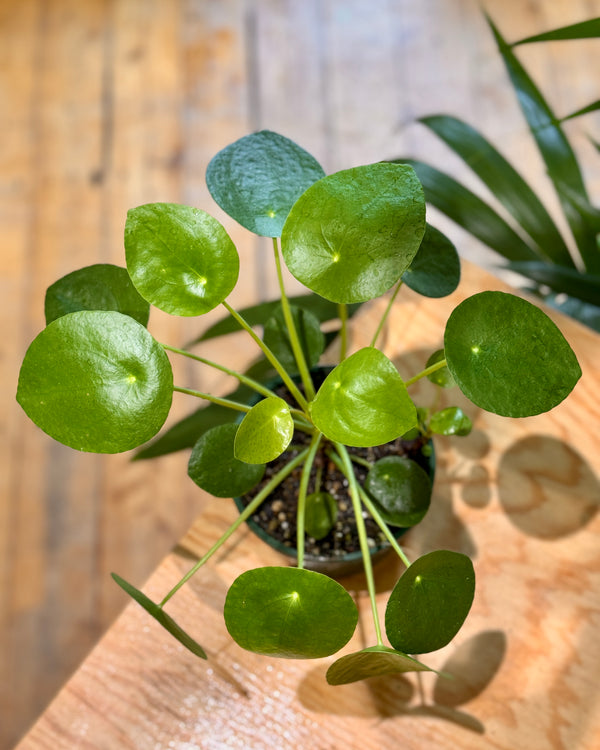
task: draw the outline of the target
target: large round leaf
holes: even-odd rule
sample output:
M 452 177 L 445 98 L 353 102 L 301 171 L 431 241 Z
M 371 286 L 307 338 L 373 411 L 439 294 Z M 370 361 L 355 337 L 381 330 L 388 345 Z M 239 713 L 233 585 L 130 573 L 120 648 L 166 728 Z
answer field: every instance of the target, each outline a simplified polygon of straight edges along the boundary
M 346 644 L 354 632 L 358 619 L 358 610 L 351 596 L 339 583 L 322 574 L 302 569 L 283 567 L 267 567 L 246 571 L 235 580 L 227 594 L 224 610 L 225 623 L 232 638 L 243 648 L 258 653 L 288 658 L 320 658 L 336 652 Z
M 320 323 L 317 317 L 309 311 L 292 305 L 290 308 L 299 342 L 309 368 L 316 366 L 325 347 L 325 337 L 320 327 Z M 264 326 L 264 343 L 268 346 L 288 372 L 296 373 L 298 369 L 291 342 L 281 307 L 278 307 L 274 313 L 266 322 Z
M 400 527 L 409 527 L 418 524 L 425 516 L 429 508 L 431 497 L 432 485 L 429 476 L 418 464 L 404 456 L 388 456 L 377 461 L 370 470 L 365 480 L 365 488 L 372 498 L 383 519 L 389 524 Z
M 418 293 L 426 297 L 439 298 L 451 294 L 458 286 L 460 279 L 460 262 L 458 254 L 454 245 L 444 234 L 428 224 L 419 249 L 410 266 L 401 277 L 405 284 Z
M 179 204 L 155 203 L 140 206 L 129 211 L 125 228 L 125 244 L 127 267 L 132 280 L 141 295 L 152 304 L 167 313 L 184 316 L 193 316 L 207 313 L 221 303 L 231 292 L 237 281 L 239 269 L 239 259 L 236 248 L 225 230 L 217 220 L 201 210 Z
M 241 138 L 218 153 L 208 165 L 206 176 L 207 186 L 216 203 L 230 216 L 246 228 L 260 236 L 279 237 L 291 207 L 307 188 L 325 175 L 323 169 L 311 155 L 292 141 L 276 133 L 265 130 Z
M 430 652 L 441 648 L 451 641 L 462 625 L 470 609 L 474 597 L 475 577 L 472 563 L 467 556 L 452 551 L 438 550 L 420 557 L 403 574 L 392 591 L 386 608 L 385 625 L 388 638 L 394 648 L 405 653 L 418 654 Z
M 95 310 L 116 311 L 128 315 L 143 325 L 147 325 L 149 317 L 149 303 L 141 297 L 133 285 L 126 269 L 108 264 L 97 264 L 77 270 L 59 279 L 47 289 L 45 300 L 45 315 L 47 324 L 69 313 L 85 310 Z
M 561 402 L 571 391 L 582 373 L 574 353 L 558 328 L 538 307 L 516 296 L 500 292 L 482 292 L 467 299 L 454 310 L 446 325 L 444 346 L 448 367 L 461 391 L 479 407 L 502 416 L 525 417 L 548 411 Z
M 421 185 L 410 166 L 386 163 L 378 163 L 342 171 L 321 180 L 308 189 L 294 205 L 282 230 L 282 250 L 285 261 L 292 274 L 306 286 L 326 299 L 340 303 L 363 302 L 379 296 L 397 282 L 410 265 L 421 243 L 425 228 L 425 203 Z
M 311 414 L 314 424 L 330 439 L 350 446 L 367 447 L 383 444 L 402 435 L 417 425 L 416 409 L 401 378 L 392 362 L 378 349 L 367 346 L 346 359 L 333 370 L 324 381 L 311 405 Z
M 30 345 L 22 365 L 19 380 L 17 399 L 30 418 L 53 438 L 75 449 L 100 453 L 117 453 L 137 447 L 155 435 L 165 421 L 171 405 L 173 386 L 172 370 L 165 352 L 144 327 L 128 316 L 116 312 L 80 311 L 61 317 L 44 329 Z
M 332 685 L 342 685 L 369 678 L 389 674 L 425 671 L 433 671 L 427 666 L 405 654 L 384 646 L 376 646 L 366 648 L 339 658 L 328 669 L 326 675 L 327 682 Z
M 198 486 L 216 497 L 237 497 L 252 489 L 261 479 L 264 473 L 264 464 L 251 464 L 238 460 L 234 454 L 234 442 L 238 428 L 238 424 L 223 424 L 210 429 L 201 436 L 194 446 L 188 464 L 188 475 Z
M 245 416 L 239 426 L 235 438 L 234 447 L 235 457 L 244 462 L 252 464 L 266 463 L 275 459 L 287 448 L 293 436 L 294 425 L 289 406 L 284 400 L 278 397 L 268 397 L 258 402 Z

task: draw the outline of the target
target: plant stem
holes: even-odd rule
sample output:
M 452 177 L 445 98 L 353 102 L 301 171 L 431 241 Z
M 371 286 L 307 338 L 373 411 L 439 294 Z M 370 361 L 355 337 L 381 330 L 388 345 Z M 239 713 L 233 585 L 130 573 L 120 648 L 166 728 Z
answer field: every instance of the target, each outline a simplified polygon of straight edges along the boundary
M 277 371 L 285 384 L 300 406 L 307 415 L 309 411 L 308 403 L 283 366 L 269 348 L 264 343 L 247 322 L 224 300 L 223 305 L 230 314 L 253 339 L 263 352 L 269 361 Z
M 341 345 L 340 354 L 340 362 L 346 358 L 348 345 L 348 335 L 347 324 L 348 314 L 347 305 L 343 303 L 338 303 L 338 315 L 341 321 L 340 334 L 340 341 Z
M 336 442 L 335 447 L 343 463 L 344 472 L 349 482 L 349 489 L 354 511 L 365 573 L 378 645 L 384 645 L 382 635 L 375 593 L 375 584 L 369 547 L 359 494 L 359 488 L 349 455 L 344 445 Z
M 274 254 L 280 291 L 282 310 L 292 349 L 294 356 L 307 398 L 309 401 L 313 399 L 315 395 L 314 387 L 302 347 L 300 343 L 287 296 L 285 290 L 278 243 L 276 236 L 273 241 Z
M 300 453 L 275 475 L 256 496 L 248 506 L 242 511 L 237 519 L 213 546 L 209 550 L 167 594 L 158 606 L 162 608 L 172 597 L 210 558 L 227 540 L 239 527 L 243 523 L 254 513 L 269 494 L 305 459 L 308 453 L 308 448 Z
M 353 462 L 361 465 L 371 470 L 374 464 L 368 460 L 354 454 L 349 454 L 350 458 Z
M 445 358 L 437 362 L 426 368 L 422 371 L 405 382 L 405 384 L 407 387 L 418 381 L 420 379 L 431 374 L 436 371 L 447 365 L 446 359 Z
M 388 302 L 386 309 L 383 314 L 381 319 L 373 336 L 370 346 L 375 347 L 377 341 L 379 337 L 393 305 L 403 282 L 400 280 L 397 285 L 393 293 Z
M 244 384 L 261 394 L 267 396 L 275 396 L 274 392 L 255 380 L 225 366 L 200 356 L 196 355 L 185 350 L 181 349 L 165 344 L 160 344 L 164 349 L 181 355 L 194 360 L 200 362 L 234 377 Z
M 299 487 L 297 511 L 297 566 L 300 570 L 304 567 L 305 529 L 305 521 L 306 499 L 309 479 L 315 457 L 322 435 L 319 431 L 313 436 L 303 468 Z
M 214 396 L 214 395 L 182 387 L 174 386 L 173 389 L 174 391 L 197 397 L 209 401 L 213 403 L 239 411 L 247 412 L 251 410 L 251 406 L 220 397 Z

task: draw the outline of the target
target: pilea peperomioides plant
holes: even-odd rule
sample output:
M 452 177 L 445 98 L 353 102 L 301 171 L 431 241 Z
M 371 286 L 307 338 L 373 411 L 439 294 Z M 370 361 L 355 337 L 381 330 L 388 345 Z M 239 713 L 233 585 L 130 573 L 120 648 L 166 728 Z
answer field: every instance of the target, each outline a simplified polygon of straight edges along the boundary
M 164 610 L 169 600 L 292 473 L 297 471 L 297 565 L 246 570 L 230 587 L 223 610 L 227 628 L 238 645 L 259 653 L 292 658 L 321 658 L 339 651 L 351 639 L 359 616 L 354 600 L 338 581 L 305 567 L 305 539 L 327 535 L 338 509 L 323 480 L 323 455 L 346 479 L 372 606 L 376 644 L 336 660 L 326 673 L 329 683 L 340 684 L 384 673 L 429 670 L 414 656 L 442 648 L 457 634 L 472 604 L 476 581 L 469 557 L 452 551 L 433 551 L 409 562 L 392 528 L 418 524 L 429 507 L 431 486 L 427 472 L 405 457 L 389 456 L 370 462 L 356 452 L 419 435 L 424 443 L 433 434 L 468 434 L 470 419 L 456 406 L 432 413 L 412 403 L 409 386 L 425 376 L 441 387 L 456 385 L 477 406 L 503 416 L 524 417 L 550 410 L 567 396 L 582 374 L 574 354 L 555 324 L 537 307 L 508 293 L 486 292 L 469 297 L 452 312 L 445 329 L 443 350 L 433 352 L 422 371 L 405 377 L 376 345 L 392 303 L 403 283 L 425 296 L 442 297 L 457 288 L 460 269 L 455 248 L 441 233 L 426 224 L 423 190 L 411 166 L 380 162 L 327 175 L 308 153 L 283 136 L 264 130 L 241 139 L 220 152 L 209 165 L 206 182 L 217 203 L 248 230 L 273 238 L 274 261 L 281 293 L 279 300 L 238 312 L 226 301 L 238 279 L 239 261 L 236 248 L 221 224 L 204 211 L 176 204 L 147 204 L 129 211 L 125 229 L 126 269 L 103 265 L 78 270 L 50 286 L 46 299 L 47 326 L 30 345 L 21 368 L 17 399 L 31 419 L 52 437 L 77 450 L 111 453 L 138 447 L 157 434 L 168 415 L 174 391 L 205 399 L 210 405 L 171 431 L 157 453 L 194 443 L 188 471 L 196 483 L 218 497 L 240 496 L 261 485 L 232 526 L 159 604 L 116 575 L 115 581 L 194 654 L 207 658 L 203 648 L 177 625 Z M 262 357 L 245 375 L 186 350 L 158 343 L 146 329 L 150 304 L 172 314 L 195 317 L 223 304 L 228 316 L 204 334 L 204 339 L 242 329 L 255 340 Z M 378 613 L 364 511 L 368 512 L 407 568 L 391 593 L 385 613 L 386 646 Z M 241 387 L 225 399 L 175 384 L 167 352 L 188 357 L 236 377 Z M 347 355 L 346 322 L 357 306 L 391 291 L 390 300 L 369 346 Z M 337 319 L 340 338 L 340 360 L 316 387 L 311 372 L 328 342 L 320 323 Z M 284 290 L 281 255 L 291 273 L 311 291 L 290 301 Z M 268 384 L 273 370 L 280 376 L 287 398 Z M 356 465 L 367 471 L 364 483 L 357 481 Z M 249 391 L 261 397 L 251 406 L 245 398 Z M 266 474 L 265 465 L 276 460 L 278 468 Z M 262 323 L 263 339 L 252 328 Z

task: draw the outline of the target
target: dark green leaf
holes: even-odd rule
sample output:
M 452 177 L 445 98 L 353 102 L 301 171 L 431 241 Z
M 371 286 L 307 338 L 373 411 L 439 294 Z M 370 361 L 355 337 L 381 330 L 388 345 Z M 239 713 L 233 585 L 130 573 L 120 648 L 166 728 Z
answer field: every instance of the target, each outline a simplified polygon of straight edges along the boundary
M 445 366 L 427 376 L 430 381 L 439 386 L 445 388 L 449 388 L 455 386 L 456 384 L 447 366 Z M 427 368 L 446 358 L 443 348 L 433 353 L 428 359 L 426 365 Z
M 546 209 L 537 196 L 523 178 L 501 154 L 474 128 L 458 119 L 450 116 L 425 117 L 420 120 L 461 157 L 536 244 L 536 251 L 558 263 L 573 267 L 573 262 L 565 242 Z
M 125 246 L 128 271 L 134 284 L 142 296 L 152 304 L 167 313 L 184 316 L 193 316 L 206 313 L 222 303 L 234 288 L 238 278 L 239 260 L 236 248 L 221 224 L 209 214 L 194 208 L 177 204 L 155 203 L 140 206 L 129 211 L 125 228 Z
M 448 644 L 455 636 L 464 622 L 473 602 L 475 587 L 475 575 L 472 563 L 467 556 L 453 551 L 438 550 L 418 558 L 403 574 L 392 591 L 386 608 L 385 623 L 387 637 L 394 648 L 404 653 L 419 654 L 434 651 Z
M 600 305 L 600 276 L 595 276 L 574 270 L 543 263 L 529 262 L 531 263 L 511 263 L 508 268 L 540 284 L 546 285 L 558 293 L 564 293 L 570 296 L 595 305 Z
M 452 242 L 442 233 L 430 225 L 427 225 L 426 231 L 418 251 L 409 268 L 404 272 L 402 279 L 412 290 L 422 295 L 433 298 L 443 297 L 452 293 L 457 287 L 460 280 L 460 261 L 456 250 Z
M 525 300 L 503 292 L 483 292 L 467 299 L 454 310 L 446 325 L 444 345 L 448 366 L 461 391 L 479 407 L 503 416 L 518 417 L 532 416 L 552 409 L 570 393 L 581 375 L 581 370 L 573 352 L 556 325 L 538 308 Z
M 115 573 L 111 573 L 113 580 L 131 597 L 139 604 L 158 622 L 187 649 L 200 658 L 207 659 L 207 655 L 203 648 L 176 623 L 172 617 L 140 591 Z
M 545 297 L 545 302 L 551 306 L 572 317 L 580 322 L 596 331 L 600 332 L 600 306 L 592 305 L 573 298 L 551 294 Z
M 307 188 L 325 175 L 323 169 L 311 155 L 292 141 L 274 132 L 264 130 L 241 138 L 218 153 L 209 164 L 206 174 L 207 186 L 216 203 L 229 215 L 243 226 L 256 234 L 271 237 L 278 237 L 291 207 Z
M 148 324 L 150 304 L 141 297 L 133 285 L 126 269 L 108 264 L 97 264 L 77 270 L 61 278 L 47 289 L 45 300 L 46 325 L 68 313 L 86 310 L 116 311 L 128 315 L 144 326 Z
M 432 433 L 447 436 L 453 435 L 462 436 L 468 435 L 472 429 L 472 423 L 469 417 L 458 407 L 449 407 L 435 413 L 430 417 L 429 428 Z
M 404 456 L 388 456 L 377 461 L 370 470 L 365 481 L 365 488 L 373 500 L 376 507 L 385 521 L 393 526 L 410 527 L 420 523 L 429 509 L 432 487 L 430 477 L 418 464 Z
M 560 122 L 563 122 L 596 111 L 600 109 L 600 100 L 596 100 L 590 104 L 579 109 L 573 112 L 566 116 L 560 117 Z
M 235 437 L 234 448 L 235 456 L 241 461 L 251 464 L 266 463 L 275 459 L 287 448 L 293 436 L 294 425 L 289 406 L 284 400 L 278 397 L 267 397 L 255 405 L 245 416 L 240 424 Z
M 234 457 L 234 444 L 238 424 L 221 424 L 204 433 L 194 446 L 188 463 L 188 475 L 198 486 L 216 497 L 236 497 L 242 495 L 254 487 L 261 479 L 264 473 L 264 464 L 252 464 L 240 461 Z
M 513 47 L 518 45 L 535 42 L 596 38 L 600 36 L 600 18 L 589 19 L 589 20 L 562 27 L 546 32 L 524 38 L 512 43 Z
M 299 342 L 309 368 L 317 364 L 325 346 L 325 337 L 321 330 L 319 320 L 310 312 L 298 307 L 290 306 L 291 312 Z M 282 309 L 280 306 L 266 322 L 264 328 L 264 341 L 287 371 L 291 374 L 296 374 L 298 370 Z
M 421 243 L 425 228 L 425 204 L 421 186 L 413 170 L 409 166 L 386 163 L 379 163 L 342 171 L 321 180 L 308 189 L 293 206 L 282 232 L 282 254 L 291 273 L 308 288 L 329 300 L 343 303 L 362 302 L 380 296 L 398 281 L 413 259 Z
M 326 675 L 327 682 L 332 685 L 342 685 L 373 677 L 389 674 L 426 671 L 433 671 L 427 666 L 403 653 L 384 646 L 374 646 L 344 656 L 336 660 L 329 668 Z
M 367 346 L 346 359 L 327 376 L 311 405 L 311 413 L 314 425 L 330 439 L 350 446 L 365 447 L 379 445 L 395 439 L 417 425 L 416 409 L 407 392 L 406 387 L 392 362 L 378 349 Z
M 354 632 L 358 619 L 358 610 L 351 596 L 339 583 L 324 575 L 303 569 L 283 567 L 267 567 L 246 571 L 235 580 L 227 594 L 224 610 L 225 623 L 232 638 L 243 648 L 258 653 L 287 658 L 320 658 L 336 652 L 346 644 Z
M 305 527 L 307 534 L 317 540 L 324 538 L 331 530 L 335 524 L 337 518 L 338 508 L 336 500 L 327 492 L 317 492 L 308 495 L 306 499 L 305 518 Z
M 19 380 L 17 399 L 30 418 L 53 438 L 75 449 L 100 453 L 117 453 L 139 446 L 156 434 L 164 422 L 170 409 L 173 389 L 172 369 L 165 352 L 145 328 L 130 317 L 117 312 L 81 311 L 60 317 L 42 331 L 29 347 L 22 365 Z

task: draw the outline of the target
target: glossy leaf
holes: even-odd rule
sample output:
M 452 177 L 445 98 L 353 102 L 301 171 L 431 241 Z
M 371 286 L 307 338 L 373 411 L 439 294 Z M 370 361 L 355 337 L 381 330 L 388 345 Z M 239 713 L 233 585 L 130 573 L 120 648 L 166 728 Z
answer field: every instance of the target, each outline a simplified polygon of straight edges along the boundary
M 150 304 L 142 298 L 133 285 L 126 269 L 108 264 L 97 264 L 77 270 L 59 279 L 47 289 L 45 300 L 45 316 L 47 324 L 69 313 L 85 310 L 99 310 L 120 312 L 129 316 L 144 326 L 148 324 Z
M 287 448 L 293 436 L 294 425 L 289 406 L 284 400 L 278 397 L 267 397 L 255 405 L 245 416 L 240 424 L 235 437 L 234 450 L 237 459 L 250 464 L 266 463 L 275 459 Z
M 573 267 L 571 256 L 561 235 L 548 212 L 535 193 L 509 162 L 474 128 L 458 119 L 450 116 L 423 117 L 420 121 L 436 134 L 450 148 L 463 159 L 466 164 L 482 181 L 496 198 L 536 244 L 536 251 L 558 263 Z
M 271 237 L 280 236 L 283 225 L 292 206 L 307 188 L 325 175 L 323 169 L 311 155 L 292 141 L 274 132 L 264 130 L 241 138 L 218 153 L 209 164 L 206 174 L 207 186 L 216 203 L 229 215 L 243 226 L 256 234 Z
M 536 42 L 595 38 L 600 37 L 600 18 L 594 18 L 585 21 L 565 26 L 546 32 L 524 38 L 512 43 L 513 47 L 519 45 Z
M 20 371 L 17 399 L 30 418 L 53 438 L 75 449 L 100 453 L 117 453 L 139 446 L 156 434 L 166 419 L 171 405 L 173 386 L 171 366 L 165 352 L 144 327 L 128 316 L 116 312 L 82 311 L 66 315 L 54 321 L 37 336 L 28 349 Z
M 436 434 L 448 436 L 452 435 L 463 436 L 468 435 L 472 429 L 472 423 L 469 417 L 458 407 L 449 407 L 432 414 L 429 424 L 430 431 Z
M 540 284 L 545 285 L 557 292 L 566 294 L 579 300 L 593 304 L 600 305 L 600 275 L 593 275 L 571 269 L 564 268 L 543 263 L 529 262 L 531 263 L 511 263 L 508 268 Z
M 261 480 L 265 469 L 264 464 L 251 464 L 236 459 L 234 455 L 234 442 L 238 428 L 238 424 L 224 424 L 212 428 L 203 434 L 194 446 L 188 464 L 188 475 L 198 486 L 216 497 L 236 497 L 242 495 L 254 487 Z
M 503 416 L 516 417 L 530 416 L 548 411 L 561 402 L 571 391 L 581 375 L 581 369 L 571 348 L 555 324 L 536 306 L 513 295 L 500 292 L 482 292 L 467 299 L 454 310 L 446 325 L 444 345 L 448 366 L 461 391 L 479 407 Z
M 445 388 L 454 387 L 456 384 L 447 366 L 445 366 L 426 376 L 430 381 L 439 386 Z M 433 353 L 427 360 L 426 367 L 429 367 L 446 358 L 443 348 Z
M 307 190 L 294 205 L 283 228 L 281 241 L 283 257 L 291 273 L 308 288 L 329 300 L 340 303 L 363 302 L 381 295 L 397 282 L 409 266 L 421 243 L 425 228 L 425 203 L 421 186 L 413 170 L 409 166 L 386 163 L 379 163 L 342 171 L 320 180 Z
M 416 526 L 425 516 L 430 506 L 432 486 L 429 476 L 417 463 L 404 456 L 387 456 L 377 461 L 370 470 L 365 480 L 365 488 L 373 500 L 376 507 L 385 521 L 393 526 L 406 527 Z
M 327 438 L 350 446 L 367 447 L 383 444 L 400 436 L 417 425 L 416 409 L 401 378 L 392 362 L 378 348 L 366 347 L 353 354 L 336 367 L 325 379 L 310 407 L 314 424 Z
M 411 672 L 432 671 L 429 667 L 403 653 L 385 646 L 374 646 L 343 656 L 335 661 L 328 669 L 326 675 L 327 682 L 332 685 L 342 685 L 373 677 L 389 674 L 394 674 Z
M 321 330 L 319 320 L 310 312 L 298 307 L 290 306 L 291 312 L 299 342 L 309 368 L 316 366 L 325 347 L 325 337 Z M 289 373 L 295 374 L 298 370 L 291 343 L 281 307 L 265 322 L 263 339 L 266 344 Z
M 206 651 L 190 636 L 160 607 L 140 591 L 115 573 L 110 574 L 114 581 L 132 598 L 139 604 L 160 624 L 187 649 L 200 658 L 207 659 Z
M 336 500 L 327 492 L 310 493 L 306 498 L 305 517 L 305 529 L 307 534 L 317 540 L 324 538 L 331 530 L 334 526 L 337 519 L 338 507 Z
M 409 268 L 404 272 L 402 279 L 412 290 L 426 297 L 437 298 L 449 295 L 456 289 L 460 280 L 460 261 L 456 249 L 451 241 L 441 232 L 430 225 L 427 225 L 426 231 L 418 251 Z
M 403 574 L 392 591 L 386 608 L 385 623 L 387 637 L 394 648 L 404 653 L 419 654 L 434 651 L 448 644 L 455 636 L 464 622 L 473 602 L 475 587 L 475 576 L 472 563 L 467 556 L 453 551 L 438 550 L 418 558 Z
M 322 574 L 302 569 L 283 567 L 267 567 L 246 571 L 235 580 L 227 594 L 224 610 L 225 623 L 232 638 L 243 648 L 257 653 L 287 658 L 320 658 L 336 652 L 346 644 L 354 632 L 358 619 L 358 611 L 353 599 L 339 583 Z
M 225 230 L 218 221 L 204 211 L 179 204 L 155 203 L 140 206 L 129 211 L 125 228 L 125 244 L 127 268 L 134 284 L 142 296 L 161 310 L 174 315 L 193 316 L 206 313 L 222 303 L 234 288 L 238 278 L 239 260 L 236 248 Z

